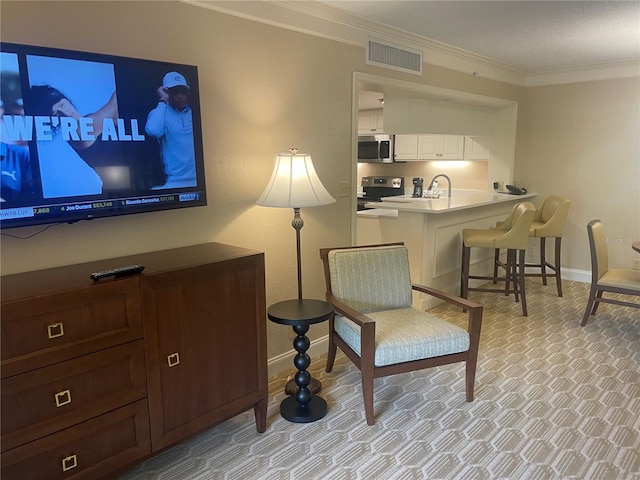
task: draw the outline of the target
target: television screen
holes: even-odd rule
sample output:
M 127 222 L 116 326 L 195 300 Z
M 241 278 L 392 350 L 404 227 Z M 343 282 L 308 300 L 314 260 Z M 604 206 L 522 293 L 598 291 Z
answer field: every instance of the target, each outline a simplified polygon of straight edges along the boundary
M 0 138 L 1 144 L 0 229 L 59 222 L 71 222 L 101 217 L 206 205 L 206 195 L 197 67 L 187 65 L 41 47 L 0 43 Z

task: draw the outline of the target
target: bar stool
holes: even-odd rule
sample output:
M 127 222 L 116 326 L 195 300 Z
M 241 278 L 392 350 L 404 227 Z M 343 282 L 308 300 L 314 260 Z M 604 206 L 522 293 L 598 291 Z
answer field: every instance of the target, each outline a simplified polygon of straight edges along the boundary
M 527 316 L 525 289 L 525 253 L 531 225 L 533 221 L 536 209 L 530 202 L 522 202 L 515 205 L 511 214 L 501 229 L 492 228 L 488 229 L 463 229 L 462 234 L 463 238 L 462 251 L 461 282 L 460 297 L 468 298 L 468 291 L 474 291 L 502 293 L 506 296 L 513 292 L 516 302 L 522 297 L 522 307 L 523 315 Z M 490 248 L 496 250 L 507 249 L 507 258 L 504 277 L 497 277 L 497 267 L 494 266 L 494 276 L 486 276 L 470 275 L 470 247 L 483 248 Z M 499 281 L 506 283 L 503 289 L 487 287 L 469 287 L 469 279 L 492 280 L 495 284 Z M 509 287 L 513 282 L 513 288 Z
M 540 273 L 525 273 L 525 277 L 535 277 L 542 278 L 543 285 L 547 285 L 547 277 L 555 277 L 556 281 L 558 297 L 562 297 L 561 266 L 561 237 L 571 203 L 569 199 L 561 195 L 555 195 L 545 198 L 536 212 L 529 231 L 529 237 L 540 237 L 540 263 L 525 264 L 525 268 L 531 267 L 540 269 Z M 546 238 L 555 238 L 555 248 L 554 263 L 552 264 L 546 260 Z M 496 249 L 494 275 L 497 276 L 497 267 L 501 264 L 499 260 L 499 249 Z M 495 228 L 505 230 L 509 219 L 502 222 L 498 222 Z M 548 268 L 554 273 L 547 273 Z

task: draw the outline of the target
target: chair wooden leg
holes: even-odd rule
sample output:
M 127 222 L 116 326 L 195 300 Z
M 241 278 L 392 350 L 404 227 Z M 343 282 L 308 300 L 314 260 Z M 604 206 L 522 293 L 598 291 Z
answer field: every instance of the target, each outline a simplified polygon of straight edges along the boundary
M 558 297 L 563 297 L 562 291 L 561 268 L 560 269 L 561 259 L 561 237 L 555 237 L 555 269 L 557 288 Z
M 469 321 L 469 329 L 470 345 L 466 365 L 466 398 L 467 402 L 472 402 L 474 399 L 474 390 L 476 371 L 478 353 L 481 331 L 482 311 L 481 309 L 470 312 Z
M 602 296 L 603 295 L 603 291 L 596 288 L 596 293 L 593 306 L 591 313 L 591 315 L 595 315 L 600 304 L 599 300 Z
M 546 261 L 546 237 L 540 237 L 540 266 L 542 281 L 543 285 L 547 285 Z
M 581 327 L 586 325 L 590 315 L 593 314 L 591 309 L 595 310 L 597 306 L 597 303 L 595 303 L 596 293 L 597 289 L 595 285 L 592 285 L 590 291 L 586 309 L 581 323 Z
M 362 370 L 362 382 L 363 396 L 365 411 L 365 415 L 367 423 L 370 426 L 375 424 L 374 412 L 373 391 L 373 387 L 374 379 L 372 375 L 368 375 Z
M 477 357 L 475 358 L 469 358 L 466 363 L 466 401 L 471 403 L 474 399 L 474 393 L 475 379 L 476 371 Z
M 337 346 L 335 342 L 333 336 L 333 332 L 331 328 L 329 335 L 329 342 L 328 349 L 326 366 L 325 371 L 328 372 L 332 371 L 336 356 L 337 350 Z

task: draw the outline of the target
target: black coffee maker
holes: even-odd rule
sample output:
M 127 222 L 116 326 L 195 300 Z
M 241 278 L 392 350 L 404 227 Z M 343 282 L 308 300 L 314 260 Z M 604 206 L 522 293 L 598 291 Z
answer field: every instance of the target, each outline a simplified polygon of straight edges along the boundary
M 420 199 L 423 195 L 423 178 L 416 177 L 412 180 L 414 187 L 412 197 L 416 198 L 420 197 Z

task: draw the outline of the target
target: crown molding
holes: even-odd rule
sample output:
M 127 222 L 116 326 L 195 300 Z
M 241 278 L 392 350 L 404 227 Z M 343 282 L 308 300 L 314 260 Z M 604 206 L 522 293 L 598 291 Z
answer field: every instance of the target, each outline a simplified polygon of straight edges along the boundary
M 528 73 L 525 86 L 527 87 L 542 86 L 593 81 L 640 77 L 640 61 L 625 61 L 623 62 L 614 62 L 605 64 L 580 66 L 562 69 L 547 70 Z
M 366 20 L 319 2 L 291 0 L 226 1 L 210 0 L 179 0 L 180 2 L 271 25 L 358 46 L 365 49 L 370 36 L 414 49 L 423 51 L 423 63 L 500 82 L 524 87 L 548 85 L 640 76 L 640 62 L 636 61 L 584 66 L 552 70 L 525 72 L 486 57 L 379 23 Z

